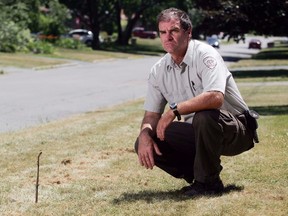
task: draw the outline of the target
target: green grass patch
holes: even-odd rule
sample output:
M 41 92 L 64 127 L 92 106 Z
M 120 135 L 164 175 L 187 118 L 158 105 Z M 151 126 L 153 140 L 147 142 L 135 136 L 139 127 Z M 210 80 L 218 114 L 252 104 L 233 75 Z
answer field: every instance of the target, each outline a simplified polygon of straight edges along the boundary
M 109 59 L 126 58 L 138 58 L 142 56 L 136 56 L 133 54 L 117 52 L 101 51 L 94 51 L 88 48 L 79 50 L 66 49 L 62 48 L 57 48 L 53 54 L 32 54 L 20 53 L 14 54 L 0 53 L 0 66 L 6 67 L 10 66 L 22 68 L 42 68 L 53 67 L 65 64 L 73 63 L 75 61 L 80 61 L 89 62 L 100 61 Z
M 1 53 L 0 51 L 0 66 L 10 66 L 22 68 L 26 68 L 45 67 L 52 67 L 68 63 L 68 61 L 63 60 L 55 58 L 45 58 L 41 57 L 41 55 L 28 54 L 18 53 L 14 54 L 6 53 Z
M 143 100 L 132 101 L 118 106 L 95 111 L 11 133 L 0 133 L 0 169 L 1 180 L 0 211 L 2 215 L 124 215 L 188 215 L 252 215 L 287 215 L 288 183 L 288 167 L 287 156 L 288 130 L 287 126 L 288 116 L 287 86 L 255 85 L 239 85 L 240 91 L 249 105 L 260 113 L 259 126 L 259 134 L 260 142 L 251 150 L 235 157 L 222 157 L 223 170 L 221 176 L 227 189 L 225 194 L 220 197 L 204 197 L 196 199 L 187 199 L 176 191 L 187 184 L 182 180 L 173 178 L 159 169 L 147 170 L 140 166 L 134 150 L 134 142 L 139 131 L 139 127 L 143 114 Z M 36 163 L 39 151 L 43 152 L 40 158 L 40 180 L 38 205 L 35 203 Z
M 136 56 L 133 54 L 126 53 L 120 52 L 113 52 L 101 50 L 92 50 L 88 48 L 81 50 L 77 50 L 75 51 L 68 49 L 59 48 L 54 54 L 52 57 L 69 59 L 74 60 L 90 62 L 111 59 L 118 59 L 125 58 L 123 59 L 132 58 L 138 58 L 142 56 Z
M 159 38 L 153 39 L 131 38 L 135 40 L 135 44 L 131 44 L 131 40 L 130 43 L 130 45 L 124 46 L 116 46 L 112 44 L 107 44 L 106 46 L 104 45 L 103 49 L 107 51 L 114 52 L 120 52 L 133 54 L 138 55 L 143 55 L 158 56 L 164 53 L 161 43 Z
M 288 89 L 288 85 L 277 85 L 277 82 L 273 85 L 265 85 L 265 83 L 258 83 L 252 84 L 246 83 L 246 85 L 241 85 L 241 83 L 238 83 L 239 88 L 246 103 L 250 105 L 251 106 L 260 106 L 278 105 L 276 106 L 283 105 L 288 105 L 288 99 L 287 95 Z
M 273 66 L 288 66 L 288 62 L 287 60 L 279 59 L 259 60 L 251 59 L 247 59 L 249 60 L 241 60 L 237 62 L 233 63 L 229 65 L 229 68 L 234 69 L 234 68 L 249 67 L 256 67 Z
M 110 59 L 115 59 L 140 58 L 145 56 L 143 55 L 160 55 L 163 51 L 158 37 L 156 40 L 146 39 L 137 39 L 136 45 L 120 46 L 115 46 L 115 44 L 103 45 L 103 50 L 93 50 L 90 48 L 86 47 L 76 50 L 74 49 L 56 48 L 53 54 L 39 54 L 17 53 L 16 54 L 2 53 L 0 51 L 0 66 L 7 67 L 5 66 L 10 66 L 22 68 L 37 68 L 42 67 L 47 68 L 69 63 L 76 61 L 80 61 L 89 62 L 100 61 Z

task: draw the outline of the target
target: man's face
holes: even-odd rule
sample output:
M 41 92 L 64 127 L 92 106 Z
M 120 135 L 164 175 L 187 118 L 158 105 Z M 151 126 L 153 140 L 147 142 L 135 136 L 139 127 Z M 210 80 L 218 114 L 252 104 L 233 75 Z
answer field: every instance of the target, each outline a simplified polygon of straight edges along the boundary
M 191 35 L 190 31 L 185 31 L 181 28 L 179 20 L 175 19 L 172 18 L 169 22 L 165 21 L 159 22 L 159 32 L 162 45 L 164 50 L 169 53 L 173 56 L 181 55 L 185 55 L 185 53 L 187 49 L 188 43 L 190 39 Z

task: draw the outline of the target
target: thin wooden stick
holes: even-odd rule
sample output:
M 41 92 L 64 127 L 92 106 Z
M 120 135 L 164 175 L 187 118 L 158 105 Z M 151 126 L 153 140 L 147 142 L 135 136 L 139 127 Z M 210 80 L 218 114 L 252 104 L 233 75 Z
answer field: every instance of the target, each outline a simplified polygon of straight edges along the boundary
M 39 180 L 39 173 L 40 161 L 40 157 L 42 153 L 41 151 L 38 155 L 37 164 L 37 172 L 36 187 L 36 194 L 35 203 L 39 202 L 38 201 L 38 194 Z

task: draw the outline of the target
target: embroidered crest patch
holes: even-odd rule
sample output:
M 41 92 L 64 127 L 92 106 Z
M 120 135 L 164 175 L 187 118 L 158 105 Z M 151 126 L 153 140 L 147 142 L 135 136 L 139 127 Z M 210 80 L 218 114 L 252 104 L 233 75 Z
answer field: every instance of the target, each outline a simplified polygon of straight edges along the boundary
M 203 59 L 205 60 L 203 60 L 204 64 L 209 68 L 212 69 L 216 67 L 217 63 L 216 59 L 210 56 Z

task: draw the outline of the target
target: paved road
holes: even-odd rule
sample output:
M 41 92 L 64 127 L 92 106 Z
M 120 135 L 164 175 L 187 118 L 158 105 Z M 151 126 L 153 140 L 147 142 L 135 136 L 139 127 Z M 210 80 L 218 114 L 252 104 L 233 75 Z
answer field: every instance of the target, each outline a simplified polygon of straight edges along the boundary
M 96 110 L 100 108 L 117 104 L 145 96 L 146 82 L 150 68 L 158 58 L 154 57 L 148 57 L 150 58 L 113 60 L 105 62 L 89 63 L 81 63 L 71 66 L 37 71 L 33 70 L 23 70 L 19 71 L 10 69 L 10 73 L 0 76 L 0 132 L 14 131 L 23 128 L 47 122 L 79 113 Z
M 41 70 L 27 70 L 11 68 L 5 68 L 9 73 L 0 76 L 0 132 L 14 131 L 19 129 L 44 123 L 76 114 L 95 110 L 101 108 L 121 103 L 125 101 L 136 99 L 145 96 L 147 78 L 150 68 L 160 57 L 148 57 L 140 59 L 128 59 L 114 60 L 103 62 L 90 63 L 76 62 L 76 64 L 60 68 Z M 247 39 L 246 44 L 234 44 L 227 46 L 221 46 L 219 51 L 229 65 L 230 60 L 242 58 L 248 58 L 259 50 L 248 50 Z

